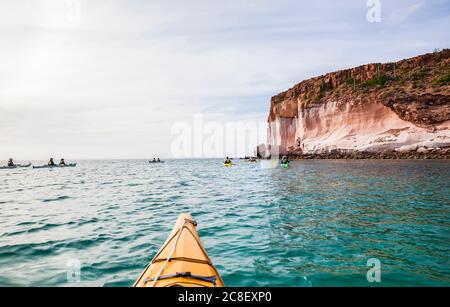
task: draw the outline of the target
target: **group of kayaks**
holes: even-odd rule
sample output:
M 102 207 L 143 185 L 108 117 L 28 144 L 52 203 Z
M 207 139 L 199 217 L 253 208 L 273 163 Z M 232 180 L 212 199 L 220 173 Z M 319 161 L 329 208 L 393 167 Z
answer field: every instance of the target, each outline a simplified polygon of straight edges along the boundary
M 48 165 L 32 166 L 33 169 L 56 168 L 61 168 L 72 167 L 76 167 L 77 165 L 77 163 L 70 163 L 72 164 L 58 165 Z M 27 168 L 31 166 L 31 163 L 24 165 L 16 164 L 13 166 L 2 166 L 1 165 L 0 170 L 14 169 L 21 168 Z
M 232 167 L 234 165 L 232 161 L 234 159 L 231 159 L 227 157 L 224 162 L 224 166 L 227 167 Z M 258 160 L 256 158 L 252 157 L 253 158 L 245 158 L 245 162 L 250 164 L 254 164 L 258 163 Z
M 285 168 L 289 168 L 290 166 L 290 162 L 283 162 L 283 160 L 280 164 L 280 167 Z M 235 164 L 231 163 L 227 163 L 229 162 L 227 161 L 223 163 L 224 167 L 231 167 Z M 244 162 L 251 164 L 258 163 L 258 161 L 256 160 L 247 160 Z

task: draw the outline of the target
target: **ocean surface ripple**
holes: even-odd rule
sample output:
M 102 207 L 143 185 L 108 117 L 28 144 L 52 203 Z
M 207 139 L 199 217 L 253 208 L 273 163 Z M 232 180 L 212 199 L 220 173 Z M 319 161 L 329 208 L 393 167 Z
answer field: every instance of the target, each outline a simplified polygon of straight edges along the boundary
M 382 286 L 450 286 L 450 163 L 446 161 L 308 161 L 294 162 L 289 169 L 276 168 L 272 169 L 237 161 L 234 167 L 224 168 L 220 160 L 170 160 L 163 164 L 149 164 L 145 161 L 80 161 L 75 169 L 28 169 L 2 170 L 0 174 L 0 286 L 131 286 L 165 240 L 180 213 L 190 212 L 197 221 L 199 233 L 207 251 L 228 286 L 375 286 L 366 280 L 368 258 L 378 258 L 381 262 Z M 80 278 L 76 284 L 71 278 L 73 261 L 80 263 Z

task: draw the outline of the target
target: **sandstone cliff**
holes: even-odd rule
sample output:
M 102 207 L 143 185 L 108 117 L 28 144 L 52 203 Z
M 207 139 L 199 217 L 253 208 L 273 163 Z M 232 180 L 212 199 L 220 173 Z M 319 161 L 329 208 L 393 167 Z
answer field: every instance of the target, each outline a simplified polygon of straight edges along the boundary
M 450 147 L 450 49 L 420 56 L 394 63 L 378 64 L 370 64 L 351 69 L 331 73 L 304 81 L 290 89 L 272 98 L 269 118 L 268 143 L 271 148 L 278 148 L 281 154 L 288 152 L 295 155 L 325 153 L 334 151 L 373 152 L 403 152 L 433 150 Z

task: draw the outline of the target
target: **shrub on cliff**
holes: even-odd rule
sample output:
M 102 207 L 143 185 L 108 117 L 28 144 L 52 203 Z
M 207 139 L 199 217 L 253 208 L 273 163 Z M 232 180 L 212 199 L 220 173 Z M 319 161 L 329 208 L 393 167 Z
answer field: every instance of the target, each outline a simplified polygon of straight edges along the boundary
M 449 72 L 444 75 L 440 77 L 436 80 L 436 84 L 437 83 L 440 85 L 449 85 L 450 83 L 450 72 Z
M 425 79 L 428 75 L 429 74 L 429 70 L 427 69 L 422 69 L 417 72 L 413 74 L 412 79 L 414 81 L 420 81 Z
M 392 81 L 396 81 L 399 79 L 388 76 L 384 75 L 385 76 L 376 77 L 372 79 L 366 81 L 360 84 L 361 88 L 365 89 L 373 87 L 382 86 L 386 85 L 388 82 Z

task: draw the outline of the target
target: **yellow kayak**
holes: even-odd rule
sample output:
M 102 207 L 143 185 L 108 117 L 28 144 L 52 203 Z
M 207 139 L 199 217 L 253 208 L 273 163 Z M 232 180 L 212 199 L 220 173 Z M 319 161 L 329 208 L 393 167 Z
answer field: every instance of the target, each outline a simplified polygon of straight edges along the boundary
M 224 287 L 223 282 L 219 274 L 213 265 L 201 243 L 196 230 L 196 223 L 192 218 L 190 214 L 181 214 L 167 240 L 151 262 L 135 282 L 134 287 Z
M 232 167 L 232 166 L 231 162 L 230 164 L 225 163 L 224 166 L 227 167 Z

